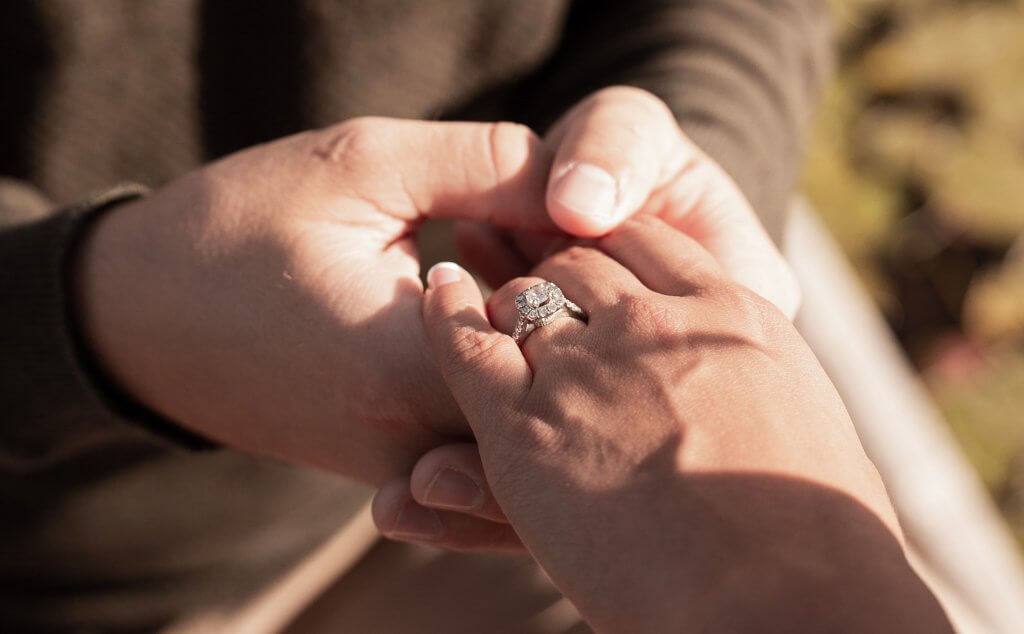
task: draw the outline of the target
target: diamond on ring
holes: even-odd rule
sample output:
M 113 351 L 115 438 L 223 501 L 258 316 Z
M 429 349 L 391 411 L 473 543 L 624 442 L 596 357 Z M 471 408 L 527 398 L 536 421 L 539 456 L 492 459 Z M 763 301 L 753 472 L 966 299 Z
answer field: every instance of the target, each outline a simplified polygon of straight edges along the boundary
M 513 339 L 520 345 L 530 332 L 568 314 L 586 322 L 586 315 L 577 305 L 565 298 L 564 294 L 558 286 L 551 282 L 541 282 L 523 291 L 516 296 L 515 301 L 519 314 L 516 326 L 512 334 Z

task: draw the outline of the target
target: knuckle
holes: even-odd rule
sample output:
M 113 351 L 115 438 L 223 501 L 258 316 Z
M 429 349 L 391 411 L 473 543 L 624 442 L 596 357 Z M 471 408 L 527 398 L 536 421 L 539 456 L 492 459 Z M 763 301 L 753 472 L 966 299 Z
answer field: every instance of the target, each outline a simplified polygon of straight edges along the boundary
M 504 182 L 516 175 L 541 143 L 540 139 L 528 126 L 518 123 L 502 121 L 488 124 L 485 137 L 487 148 L 487 154 L 490 159 L 492 172 L 495 183 Z
M 557 450 L 563 441 L 563 437 L 559 430 L 548 421 L 538 416 L 528 416 L 523 420 L 518 428 L 512 431 L 517 437 L 518 447 L 528 453 L 534 453 L 538 450 L 548 451 Z
M 501 464 L 492 472 L 488 474 L 488 480 L 492 490 L 496 489 L 509 491 L 523 490 L 519 483 L 526 471 L 523 464 L 537 456 L 563 455 L 563 449 L 567 443 L 566 435 L 545 418 L 535 415 L 529 415 L 514 419 L 514 424 L 497 427 L 490 442 L 491 446 L 498 449 L 497 454 L 501 456 Z
M 572 244 L 550 256 L 539 264 L 533 272 L 541 278 L 557 281 L 559 275 L 571 271 L 576 271 L 588 269 L 596 265 L 599 258 L 606 257 L 598 253 L 596 248 L 586 245 Z
M 446 353 L 445 374 L 450 377 L 456 377 L 471 373 L 493 354 L 502 343 L 501 337 L 495 333 L 487 333 L 468 326 L 458 327 L 451 338 Z
M 501 287 L 502 288 L 498 290 L 512 298 L 521 291 L 542 281 L 540 278 L 529 276 L 520 276 L 514 278 Z
M 557 263 L 568 264 L 585 264 L 596 257 L 596 253 L 593 248 L 577 244 L 568 246 L 568 247 L 550 258 Z
M 725 283 L 711 290 L 709 294 L 727 313 L 729 321 L 743 338 L 758 347 L 766 348 L 770 346 L 775 338 L 775 333 L 780 329 L 782 321 L 789 322 L 772 303 L 747 288 L 735 283 Z
M 324 141 L 319 144 L 316 151 L 318 155 L 327 160 L 347 164 L 357 164 L 361 161 L 379 157 L 383 150 L 383 140 L 386 136 L 387 118 L 365 116 L 351 119 L 333 125 L 323 131 Z
M 627 332 L 641 333 L 652 338 L 661 339 L 677 336 L 684 332 L 684 324 L 680 316 L 669 304 L 659 301 L 653 297 L 643 297 L 635 295 L 620 298 L 618 306 L 621 311 L 623 326 Z
M 526 454 L 532 454 L 539 450 L 549 450 L 557 448 L 563 440 L 559 431 L 548 419 L 535 415 L 528 415 L 519 421 L 517 425 L 507 428 L 508 435 L 507 442 Z

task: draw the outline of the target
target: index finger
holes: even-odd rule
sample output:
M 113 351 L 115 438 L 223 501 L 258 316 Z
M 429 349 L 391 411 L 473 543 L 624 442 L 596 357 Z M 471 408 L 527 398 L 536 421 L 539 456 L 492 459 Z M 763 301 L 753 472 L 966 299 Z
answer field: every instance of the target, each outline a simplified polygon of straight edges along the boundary
M 455 264 L 446 262 L 434 266 L 427 274 L 428 286 L 423 303 L 424 325 L 446 384 L 479 440 L 484 442 L 488 436 L 486 425 L 508 418 L 509 414 L 517 412 L 532 383 L 532 373 L 519 348 L 512 338 L 494 329 L 488 320 L 481 294 L 471 276 Z
M 654 189 L 665 183 L 687 157 L 678 124 L 668 107 L 659 98 L 641 89 L 624 86 L 614 86 L 594 93 L 571 110 L 549 133 L 547 142 L 557 146 L 547 190 L 547 208 L 554 222 L 570 234 L 581 237 L 595 237 L 605 234 L 640 209 Z

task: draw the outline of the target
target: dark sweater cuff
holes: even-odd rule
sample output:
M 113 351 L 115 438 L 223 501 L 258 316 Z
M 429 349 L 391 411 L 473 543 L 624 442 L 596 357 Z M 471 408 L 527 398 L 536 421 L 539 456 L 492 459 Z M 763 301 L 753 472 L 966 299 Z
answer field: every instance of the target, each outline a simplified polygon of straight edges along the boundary
M 4 424 L 0 426 L 0 468 L 22 471 L 51 463 L 83 449 L 146 434 L 188 448 L 213 447 L 212 443 L 154 414 L 114 388 L 92 363 L 75 330 L 67 288 L 68 264 L 78 236 L 93 218 L 114 206 L 146 194 L 146 188 L 125 183 L 79 204 L 45 218 L 5 228 L 0 233 L 0 297 L 4 297 L 0 325 L 0 350 L 3 354 L 0 403 L 5 411 Z

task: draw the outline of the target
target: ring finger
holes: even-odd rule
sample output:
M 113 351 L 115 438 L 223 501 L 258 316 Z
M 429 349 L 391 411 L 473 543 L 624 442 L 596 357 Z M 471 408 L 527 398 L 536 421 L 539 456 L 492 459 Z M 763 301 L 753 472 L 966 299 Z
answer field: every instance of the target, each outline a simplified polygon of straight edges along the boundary
M 560 349 L 575 345 L 585 327 L 584 322 L 568 313 L 567 309 L 562 309 L 554 320 L 545 325 L 534 325 L 531 330 L 520 336 L 519 341 L 524 356 L 531 367 L 546 363 L 548 356 Z M 513 336 L 521 317 L 516 301 L 517 296 L 528 289 L 548 281 L 537 277 L 521 277 L 511 280 L 493 293 L 487 303 L 488 315 L 492 324 L 496 330 Z M 540 303 L 545 304 L 552 299 L 541 296 Z M 570 302 L 573 298 L 566 296 Z

